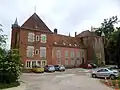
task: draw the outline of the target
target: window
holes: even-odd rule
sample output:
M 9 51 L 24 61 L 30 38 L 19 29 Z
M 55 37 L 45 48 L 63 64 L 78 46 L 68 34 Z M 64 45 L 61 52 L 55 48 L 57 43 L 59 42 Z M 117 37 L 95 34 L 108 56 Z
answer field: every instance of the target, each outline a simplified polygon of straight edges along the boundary
M 61 58 L 61 51 L 59 50 L 57 50 L 57 54 L 56 52 L 57 56 L 57 58 Z
M 32 61 L 32 68 L 36 66 L 36 61 Z
M 46 43 L 46 35 L 45 34 L 41 34 L 41 43 Z
M 34 38 L 35 34 L 33 33 L 28 33 L 28 42 L 34 42 Z
M 71 44 L 68 45 L 71 46 Z
M 36 41 L 39 41 L 40 38 L 39 35 L 36 35 Z
M 71 58 L 74 58 L 74 52 L 72 50 L 71 54 Z
M 27 46 L 27 57 L 33 57 L 34 55 L 34 46 Z
M 39 49 L 36 49 L 35 51 L 35 55 L 38 55 L 39 53 Z
M 37 61 L 37 65 L 40 66 L 41 66 L 41 61 Z
M 68 51 L 65 51 L 65 57 L 68 58 Z
M 45 66 L 45 61 L 42 61 L 42 65 Z
M 96 72 L 107 72 L 109 70 L 105 69 L 101 69 Z
M 78 50 L 77 54 L 77 58 L 80 58 L 80 52 Z
M 75 62 L 72 58 L 71 63 L 72 66 L 73 64 L 74 66 Z
M 80 60 L 77 60 L 77 65 L 80 65 Z
M 40 57 L 45 58 L 46 58 L 46 47 L 40 47 Z
M 84 52 L 82 50 L 82 57 L 84 57 Z
M 29 68 L 31 67 L 31 62 L 29 61 L 26 62 L 26 67 Z
M 68 59 L 65 60 L 65 65 L 68 65 Z

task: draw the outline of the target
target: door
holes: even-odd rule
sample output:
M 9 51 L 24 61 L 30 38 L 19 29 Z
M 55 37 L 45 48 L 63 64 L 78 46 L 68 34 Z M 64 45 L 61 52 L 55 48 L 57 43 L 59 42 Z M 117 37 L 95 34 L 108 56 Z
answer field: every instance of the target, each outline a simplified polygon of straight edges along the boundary
M 108 77 L 109 75 L 109 71 L 106 69 L 101 69 L 97 71 L 97 77 Z

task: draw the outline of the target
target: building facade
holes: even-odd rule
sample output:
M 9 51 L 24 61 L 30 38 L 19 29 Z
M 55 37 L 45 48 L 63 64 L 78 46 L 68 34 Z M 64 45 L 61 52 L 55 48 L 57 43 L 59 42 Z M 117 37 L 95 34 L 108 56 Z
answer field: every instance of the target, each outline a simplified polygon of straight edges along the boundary
M 87 30 L 85 31 L 84 31 L 76 36 L 79 37 L 83 39 L 84 44 L 86 48 L 87 56 L 87 62 L 90 63 L 95 63 L 99 65 L 101 64 L 105 64 L 104 48 L 104 44 L 103 37 L 98 36 L 92 31 Z
M 35 12 L 22 26 L 19 26 L 17 20 L 17 18 L 15 22 L 12 26 L 11 44 L 11 49 L 18 49 L 22 60 L 23 60 L 26 69 L 27 68 L 31 68 L 36 65 L 44 66 L 48 64 L 51 65 L 62 64 L 66 66 L 67 67 L 79 67 L 82 65 L 88 64 L 87 63 L 87 54 L 86 49 L 84 46 L 80 37 L 73 37 L 69 36 L 61 35 L 57 33 L 57 29 L 54 29 L 53 33 L 39 17 Z

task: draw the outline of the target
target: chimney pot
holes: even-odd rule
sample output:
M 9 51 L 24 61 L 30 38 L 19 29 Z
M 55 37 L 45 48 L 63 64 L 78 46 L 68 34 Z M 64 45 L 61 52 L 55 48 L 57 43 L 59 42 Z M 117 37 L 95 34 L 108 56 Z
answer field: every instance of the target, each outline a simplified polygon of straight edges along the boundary
M 77 32 L 75 32 L 75 38 L 77 36 Z
M 57 33 L 57 29 L 55 27 L 54 32 L 56 35 Z

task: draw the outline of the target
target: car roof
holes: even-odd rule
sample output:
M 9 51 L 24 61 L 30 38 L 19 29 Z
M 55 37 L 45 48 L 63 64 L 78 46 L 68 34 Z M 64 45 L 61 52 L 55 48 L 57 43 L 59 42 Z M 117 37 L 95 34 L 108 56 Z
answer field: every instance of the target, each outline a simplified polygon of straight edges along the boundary
M 96 68 L 96 70 L 105 69 L 109 69 L 106 67 L 99 67 L 101 68 Z

